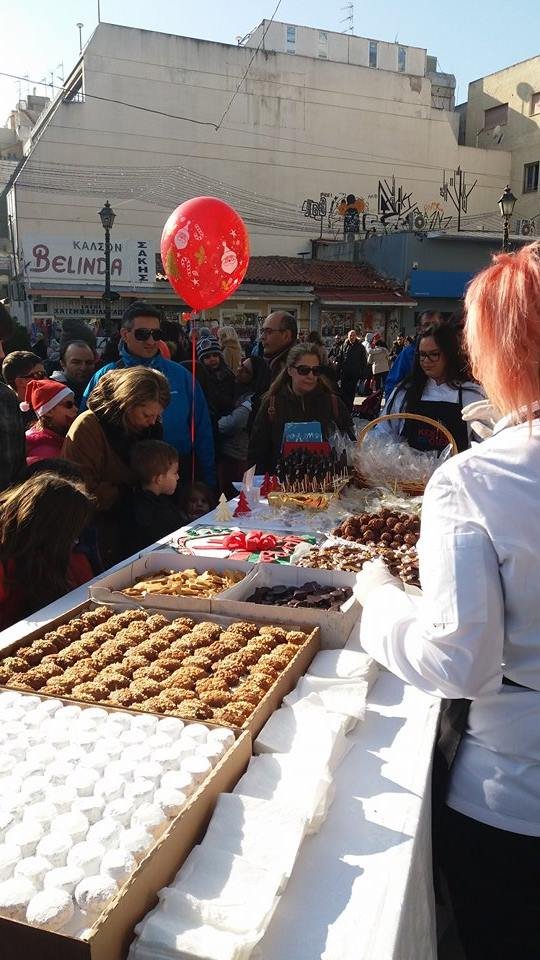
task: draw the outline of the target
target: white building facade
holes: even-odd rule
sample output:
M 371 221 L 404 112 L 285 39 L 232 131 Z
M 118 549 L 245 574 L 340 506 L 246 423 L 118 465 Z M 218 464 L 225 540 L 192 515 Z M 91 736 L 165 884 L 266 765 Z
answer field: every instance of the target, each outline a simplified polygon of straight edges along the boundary
M 436 73 L 434 60 L 422 49 L 391 44 L 338 34 L 295 27 L 294 50 L 286 50 L 293 37 L 284 24 L 272 24 L 243 81 L 263 24 L 242 44 L 235 46 L 100 23 L 66 84 L 65 92 L 44 113 L 26 146 L 27 158 L 7 198 L 18 252 L 18 271 L 37 309 L 46 299 L 49 314 L 65 309 L 85 316 L 84 306 L 98 314 L 104 271 L 103 233 L 97 212 L 108 199 L 117 213 L 112 235 L 112 287 L 123 296 L 145 296 L 181 309 L 169 285 L 156 283 L 156 256 L 163 224 L 174 206 L 195 195 L 217 194 L 235 206 L 248 223 L 253 255 L 309 255 L 313 237 L 342 237 L 347 206 L 356 211 L 359 232 L 402 229 L 442 229 L 457 217 L 451 182 L 458 167 L 468 190 L 463 217 L 493 211 L 509 175 L 509 154 L 458 146 L 458 115 L 440 106 L 451 101 L 452 83 Z

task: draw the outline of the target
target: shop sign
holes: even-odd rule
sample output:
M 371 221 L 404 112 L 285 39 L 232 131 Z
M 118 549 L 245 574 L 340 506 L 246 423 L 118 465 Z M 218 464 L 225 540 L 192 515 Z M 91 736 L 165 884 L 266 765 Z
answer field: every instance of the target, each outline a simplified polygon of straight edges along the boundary
M 55 283 L 102 284 L 105 278 L 105 242 L 103 238 L 70 238 L 57 236 L 29 234 L 23 238 L 23 252 L 29 279 Z M 155 282 L 155 276 L 150 276 L 149 264 L 154 262 L 154 241 L 142 239 L 111 239 L 110 262 L 111 286 L 124 285 L 134 287 L 143 287 Z

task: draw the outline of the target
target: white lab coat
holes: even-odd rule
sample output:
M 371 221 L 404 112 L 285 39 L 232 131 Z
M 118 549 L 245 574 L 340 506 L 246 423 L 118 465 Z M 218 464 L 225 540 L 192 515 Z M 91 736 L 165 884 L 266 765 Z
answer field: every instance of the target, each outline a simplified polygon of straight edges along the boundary
M 402 678 L 434 696 L 472 699 L 468 728 L 454 765 L 448 805 L 462 814 L 495 827 L 533 836 L 540 836 L 540 576 L 540 420 L 535 419 L 530 437 L 528 423 L 511 426 L 503 419 L 492 437 L 446 462 L 434 474 L 425 492 L 419 549 L 422 598 L 410 597 L 392 583 L 373 590 L 364 606 L 360 638 L 366 651 Z M 503 674 L 532 691 L 501 685 Z

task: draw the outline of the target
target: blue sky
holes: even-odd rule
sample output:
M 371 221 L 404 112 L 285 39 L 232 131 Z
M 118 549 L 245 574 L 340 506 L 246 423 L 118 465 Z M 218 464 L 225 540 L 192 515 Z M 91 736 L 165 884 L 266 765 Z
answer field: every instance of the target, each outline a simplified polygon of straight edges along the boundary
M 540 18 L 537 0 L 521 0 L 518 16 L 512 16 L 512 4 L 485 0 L 455 0 L 449 5 L 436 4 L 431 0 L 391 0 L 369 4 L 364 0 L 356 0 L 355 7 L 354 32 L 358 35 L 423 47 L 438 57 L 440 69 L 455 74 L 458 82 L 458 100 L 466 99 L 468 82 L 512 63 L 539 54 L 538 29 Z M 17 4 L 0 0 L 0 34 L 2 38 L 1 70 L 30 77 L 38 81 L 52 73 L 56 79 L 60 75 L 62 62 L 66 75 L 78 56 L 79 44 L 77 22 L 83 22 L 83 40 L 87 39 L 97 23 L 97 0 L 55 0 L 47 4 L 40 0 L 18 0 Z M 101 0 L 101 19 L 108 22 L 233 43 L 263 19 L 271 16 L 277 0 L 119 0 Z M 341 30 L 346 0 L 282 0 L 276 19 L 331 30 Z M 4 123 L 18 96 L 19 89 L 16 81 L 0 77 L 0 125 Z M 22 96 L 28 87 L 22 83 Z

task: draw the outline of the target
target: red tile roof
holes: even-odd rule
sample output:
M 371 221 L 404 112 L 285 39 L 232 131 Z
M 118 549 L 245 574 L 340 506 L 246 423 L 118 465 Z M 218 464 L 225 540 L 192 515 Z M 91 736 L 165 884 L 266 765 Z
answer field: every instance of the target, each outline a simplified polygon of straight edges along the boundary
M 395 281 L 382 277 L 370 264 L 353 262 L 316 260 L 298 257 L 266 256 L 256 256 L 251 258 L 244 283 L 296 285 L 305 285 L 323 289 L 327 291 L 340 289 L 388 292 L 398 291 L 404 294 L 404 290 Z

